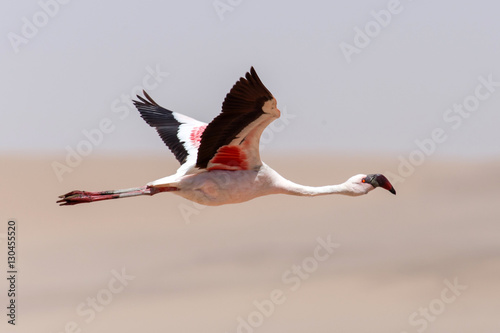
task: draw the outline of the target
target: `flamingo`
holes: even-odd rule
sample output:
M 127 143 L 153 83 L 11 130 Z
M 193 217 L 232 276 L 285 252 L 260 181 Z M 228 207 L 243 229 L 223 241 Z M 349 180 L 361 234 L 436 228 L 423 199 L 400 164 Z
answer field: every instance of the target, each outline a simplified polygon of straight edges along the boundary
M 280 117 L 280 111 L 277 107 L 277 101 L 260 80 L 252 66 L 250 71 L 238 80 L 226 96 L 222 106 L 222 112 L 208 124 L 166 109 L 159 105 L 143 90 L 144 97 L 137 95 L 138 100 L 133 101 L 141 116 L 150 126 L 154 127 L 181 165 L 175 174 L 149 183 L 142 187 L 126 189 L 95 192 L 81 191 L 72 191 L 60 196 L 58 202 L 61 206 L 144 195 L 153 195 L 163 192 L 170 192 L 200 204 L 211 206 L 244 202 L 260 196 L 275 194 L 284 194 L 300 196 L 315 196 L 333 194 L 356 196 L 364 195 L 380 186 L 395 195 L 396 191 L 387 178 L 381 174 L 357 174 L 341 184 L 315 187 L 300 185 L 284 178 L 261 160 L 259 152 L 259 142 L 261 134 L 270 123 Z

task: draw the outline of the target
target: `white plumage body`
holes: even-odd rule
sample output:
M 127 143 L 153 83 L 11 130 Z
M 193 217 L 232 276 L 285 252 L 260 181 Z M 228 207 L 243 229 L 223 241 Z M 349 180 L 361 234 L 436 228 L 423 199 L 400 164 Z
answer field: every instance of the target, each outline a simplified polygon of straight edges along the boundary
M 276 183 L 277 178 L 271 175 L 278 175 L 270 168 L 265 164 L 257 170 L 238 170 L 234 171 L 220 170 L 207 171 L 183 176 L 177 183 L 178 190 L 173 193 L 200 204 L 214 206 L 232 203 L 241 203 L 252 199 L 258 197 L 279 192 L 279 188 Z

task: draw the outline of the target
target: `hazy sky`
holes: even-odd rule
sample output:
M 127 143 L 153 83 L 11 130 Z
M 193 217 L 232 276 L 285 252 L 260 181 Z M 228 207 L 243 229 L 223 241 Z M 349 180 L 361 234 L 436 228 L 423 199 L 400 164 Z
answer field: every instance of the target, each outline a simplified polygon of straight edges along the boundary
M 52 153 L 64 155 L 68 146 L 74 149 L 86 139 L 85 132 L 94 134 L 93 152 L 168 152 L 157 135 L 126 102 L 134 89 L 145 87 L 153 98 L 163 106 L 207 122 L 218 114 L 225 94 L 252 65 L 287 115 L 265 134 L 265 151 L 287 151 L 311 149 L 335 151 L 374 152 L 405 154 L 419 148 L 415 140 L 429 140 L 435 135 L 436 156 L 493 157 L 500 155 L 500 5 L 493 1 L 432 1 L 428 0 L 374 1 L 242 1 L 237 0 L 155 1 L 133 1 L 29 0 L 9 3 L 1 12 L 1 80 L 2 108 L 0 126 L 0 152 Z

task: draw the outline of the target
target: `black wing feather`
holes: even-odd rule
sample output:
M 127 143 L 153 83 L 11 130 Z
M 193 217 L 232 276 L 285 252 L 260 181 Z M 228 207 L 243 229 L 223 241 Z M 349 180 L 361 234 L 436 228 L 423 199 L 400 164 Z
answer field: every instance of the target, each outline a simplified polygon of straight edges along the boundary
M 209 162 L 217 152 L 219 148 L 232 142 L 242 130 L 252 122 L 257 119 L 264 113 L 262 109 L 265 102 L 274 98 L 269 90 L 264 86 L 253 67 L 251 67 L 250 71 L 235 84 L 227 95 L 222 105 L 222 112 L 210 123 L 202 134 L 201 141 L 198 153 L 196 166 L 199 168 L 206 168 Z
M 136 96 L 140 101 L 134 100 L 133 102 L 143 118 L 150 126 L 155 127 L 158 133 L 164 142 L 175 156 L 178 161 L 182 164 L 186 162 L 188 153 L 184 146 L 184 141 L 180 141 L 177 135 L 179 127 L 182 123 L 175 119 L 173 112 L 160 106 L 144 91 L 143 93 L 146 99 L 138 95 Z

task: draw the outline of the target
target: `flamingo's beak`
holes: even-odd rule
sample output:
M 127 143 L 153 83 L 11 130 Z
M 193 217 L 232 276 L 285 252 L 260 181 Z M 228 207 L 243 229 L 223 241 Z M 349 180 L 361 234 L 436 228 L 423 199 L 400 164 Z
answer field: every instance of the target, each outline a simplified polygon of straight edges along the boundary
M 366 176 L 366 181 L 369 183 L 374 187 L 381 187 L 387 190 L 393 194 L 395 195 L 396 193 L 395 189 L 389 181 L 384 175 L 380 174 L 371 174 Z

